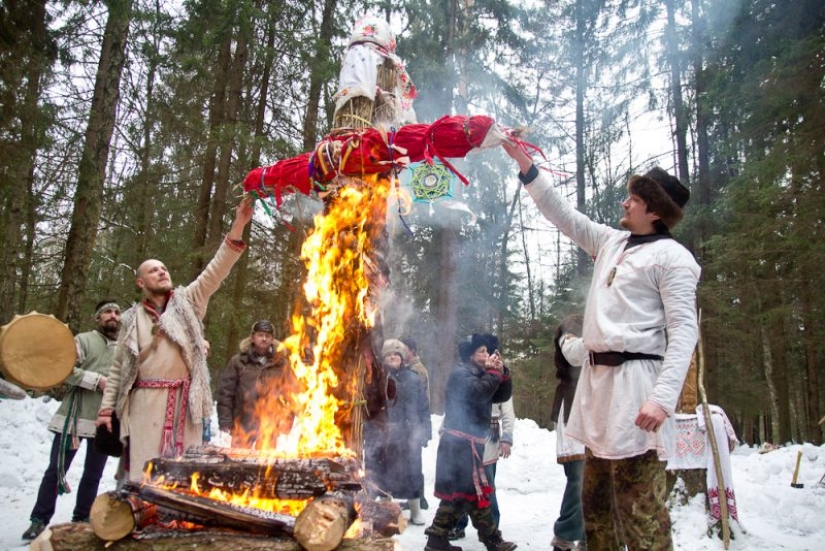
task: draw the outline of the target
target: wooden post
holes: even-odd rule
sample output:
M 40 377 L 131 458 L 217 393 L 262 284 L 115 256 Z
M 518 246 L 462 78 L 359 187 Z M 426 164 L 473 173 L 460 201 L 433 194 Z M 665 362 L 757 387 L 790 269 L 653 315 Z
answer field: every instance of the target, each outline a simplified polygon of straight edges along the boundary
M 724 548 L 729 550 L 730 540 L 730 530 L 728 516 L 727 500 L 726 496 L 724 478 L 712 419 L 703 380 L 705 367 L 704 362 L 703 338 L 701 328 L 701 310 L 700 308 L 698 323 L 698 387 L 701 400 L 714 462 L 714 466 L 720 490 L 719 494 L 720 506 L 720 517 L 722 528 Z

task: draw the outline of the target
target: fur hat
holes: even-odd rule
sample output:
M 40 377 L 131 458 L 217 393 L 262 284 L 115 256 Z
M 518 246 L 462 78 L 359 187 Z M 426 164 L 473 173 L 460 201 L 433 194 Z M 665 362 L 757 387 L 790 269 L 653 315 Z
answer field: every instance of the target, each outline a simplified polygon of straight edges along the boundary
M 400 340 L 411 352 L 415 352 L 417 349 L 417 344 L 413 337 L 409 336 L 405 336 L 400 338 Z
M 259 332 L 265 332 L 270 334 L 274 334 L 274 327 L 269 320 L 259 320 L 254 323 L 251 331 L 252 333 Z
M 386 358 L 388 356 L 392 354 L 399 354 L 403 361 L 406 351 L 406 347 L 400 340 L 394 339 L 386 339 L 382 347 L 382 358 Z
M 487 333 L 483 334 L 474 333 L 459 343 L 458 350 L 460 359 L 465 362 L 469 360 L 470 356 L 479 348 L 482 346 L 486 346 L 488 353 L 492 354 L 499 346 L 499 340 L 495 335 Z
M 673 228 L 683 217 L 682 209 L 690 198 L 690 192 L 677 178 L 669 174 L 660 167 L 655 167 L 642 176 L 636 175 L 632 176 L 628 182 L 627 187 L 629 193 L 637 195 L 644 201 L 648 209 L 658 215 L 665 226 L 669 229 Z

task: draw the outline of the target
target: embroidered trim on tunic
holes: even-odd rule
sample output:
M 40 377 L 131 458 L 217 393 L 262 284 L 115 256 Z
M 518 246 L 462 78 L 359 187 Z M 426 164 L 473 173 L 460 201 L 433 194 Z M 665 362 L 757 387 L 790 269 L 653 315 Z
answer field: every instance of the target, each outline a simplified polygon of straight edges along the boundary
M 161 437 L 161 444 L 160 451 L 161 457 L 174 457 L 182 454 L 184 437 L 188 395 L 190 379 L 144 379 L 136 381 L 134 387 L 139 388 L 169 389 L 167 401 L 164 426 Z M 176 410 L 177 394 L 175 389 L 182 388 L 177 430 L 174 430 L 174 419 Z

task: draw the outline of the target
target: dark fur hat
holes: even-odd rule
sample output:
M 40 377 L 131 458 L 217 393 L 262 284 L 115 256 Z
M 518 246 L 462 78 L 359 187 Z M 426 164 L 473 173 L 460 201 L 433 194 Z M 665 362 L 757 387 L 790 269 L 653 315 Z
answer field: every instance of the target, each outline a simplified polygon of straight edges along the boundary
M 259 320 L 254 323 L 251 331 L 252 333 L 259 332 L 265 332 L 270 334 L 274 334 L 274 327 L 270 321 L 265 319 L 263 320 Z
M 669 229 L 673 228 L 683 217 L 682 209 L 690 198 L 690 192 L 679 180 L 659 167 L 655 167 L 642 176 L 635 175 L 629 179 L 627 186 L 628 192 L 639 196 L 646 203 L 648 210 L 658 215 L 665 226 Z
M 470 356 L 479 348 L 482 346 L 486 346 L 488 353 L 492 354 L 496 350 L 498 349 L 499 341 L 495 335 L 487 333 L 483 334 L 474 333 L 469 337 L 465 338 L 459 345 L 458 350 L 460 359 L 465 362 L 469 360 Z

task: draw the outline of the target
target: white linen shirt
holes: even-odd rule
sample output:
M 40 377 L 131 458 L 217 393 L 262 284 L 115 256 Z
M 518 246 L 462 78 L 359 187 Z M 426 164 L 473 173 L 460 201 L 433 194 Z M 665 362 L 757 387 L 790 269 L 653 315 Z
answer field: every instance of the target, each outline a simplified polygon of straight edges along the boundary
M 673 454 L 675 443 L 675 425 L 673 415 L 698 337 L 695 297 L 700 269 L 690 252 L 673 239 L 663 239 L 624 249 L 630 233 L 597 223 L 575 209 L 556 192 L 542 173 L 534 181 L 525 187 L 544 216 L 596 260 L 584 315 L 583 340 L 585 347 L 592 352 L 633 352 L 663 356 L 665 360 L 633 360 L 614 367 L 591 364 L 589 357 L 585 359 L 565 435 L 584 443 L 595 456 L 607 459 L 621 459 L 637 456 L 654 449 L 663 461 Z M 648 432 L 636 427 L 635 420 L 642 405 L 648 400 L 660 406 L 669 416 L 657 432 Z

